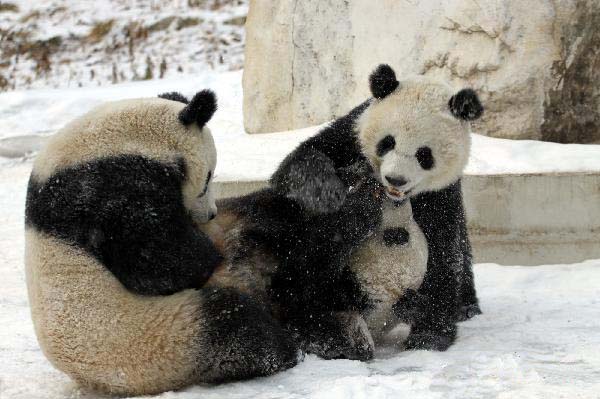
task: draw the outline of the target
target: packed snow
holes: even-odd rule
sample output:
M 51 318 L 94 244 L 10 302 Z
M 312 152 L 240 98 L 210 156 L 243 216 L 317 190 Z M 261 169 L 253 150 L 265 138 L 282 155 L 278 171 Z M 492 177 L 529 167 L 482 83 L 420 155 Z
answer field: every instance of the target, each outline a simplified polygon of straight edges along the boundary
M 14 164 L 19 157 L 28 156 L 39 148 L 47 137 L 73 118 L 86 112 L 104 101 L 138 97 L 153 97 L 160 93 L 175 90 L 190 95 L 203 88 L 212 88 L 219 96 L 219 109 L 209 124 L 216 141 L 219 160 L 216 172 L 216 181 L 265 181 L 282 159 L 300 142 L 318 131 L 319 126 L 288 132 L 248 135 L 243 130 L 241 71 L 221 73 L 206 72 L 188 76 L 142 82 L 134 82 L 84 89 L 43 89 L 0 93 L 0 164 Z M 471 155 L 465 174 L 482 175 L 539 173 L 600 172 L 600 145 L 559 144 L 535 141 L 519 141 L 491 138 L 473 133 Z
M 579 264 L 529 267 L 480 264 L 475 266 L 475 278 L 484 314 L 460 324 L 458 342 L 446 352 L 411 351 L 399 352 L 392 348 L 381 348 L 376 359 L 369 362 L 342 360 L 326 361 L 309 355 L 295 368 L 270 377 L 216 386 L 193 386 L 179 392 L 170 392 L 157 396 L 164 399 L 205 398 L 257 398 L 322 399 L 381 398 L 500 398 L 568 398 L 600 398 L 600 259 Z M 31 166 L 28 162 L 0 168 L 0 326 L 0 399 L 16 399 L 101 398 L 93 393 L 82 391 L 64 375 L 52 367 L 41 352 L 35 338 L 29 314 L 23 264 L 24 231 L 23 218 L 26 183 Z

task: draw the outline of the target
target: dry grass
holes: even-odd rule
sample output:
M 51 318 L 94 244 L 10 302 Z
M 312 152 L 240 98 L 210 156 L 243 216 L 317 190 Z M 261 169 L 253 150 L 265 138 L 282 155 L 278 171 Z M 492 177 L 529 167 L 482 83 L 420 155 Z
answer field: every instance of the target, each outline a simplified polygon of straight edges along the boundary
M 93 43 L 97 43 L 101 41 L 111 30 L 114 24 L 114 20 L 112 19 L 105 21 L 96 23 L 92 28 L 88 34 L 86 38 L 88 42 Z
M 4 2 L 0 2 L 0 13 L 3 12 L 13 12 L 15 13 L 19 11 L 19 7 L 16 4 Z

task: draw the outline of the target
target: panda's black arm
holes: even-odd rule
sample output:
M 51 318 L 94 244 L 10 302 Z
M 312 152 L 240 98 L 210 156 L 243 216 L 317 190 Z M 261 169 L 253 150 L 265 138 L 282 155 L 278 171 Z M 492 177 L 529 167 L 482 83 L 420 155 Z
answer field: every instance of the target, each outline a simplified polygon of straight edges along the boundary
M 39 183 L 33 176 L 29 183 L 26 210 L 26 225 L 84 251 L 103 265 L 128 289 L 141 295 L 166 295 L 188 288 L 201 287 L 221 260 L 221 256 L 209 238 L 195 229 L 192 219 L 183 205 L 182 186 L 185 179 L 185 163 L 169 164 L 139 156 L 123 155 L 80 164 L 61 170 L 45 181 Z
M 325 213 L 337 210 L 345 200 L 346 187 L 338 175 L 338 169 L 347 167 L 364 159 L 357 140 L 355 130 L 355 122 L 369 104 L 368 100 L 352 110 L 349 114 L 336 120 L 328 126 L 324 128 L 315 136 L 303 142 L 291 153 L 285 158 L 271 178 L 270 182 L 273 189 L 279 194 L 295 199 L 303 205 L 310 211 L 317 213 Z
M 418 291 L 420 298 L 421 308 L 418 312 L 406 344 L 410 349 L 424 349 L 445 350 L 453 343 L 456 336 L 456 327 L 457 315 L 460 303 L 460 294 L 463 272 L 463 258 L 459 223 L 465 218 L 461 190 L 459 181 L 444 189 L 437 191 L 423 193 L 411 199 L 414 219 L 422 230 L 427 240 L 429 253 L 426 273 L 422 284 Z

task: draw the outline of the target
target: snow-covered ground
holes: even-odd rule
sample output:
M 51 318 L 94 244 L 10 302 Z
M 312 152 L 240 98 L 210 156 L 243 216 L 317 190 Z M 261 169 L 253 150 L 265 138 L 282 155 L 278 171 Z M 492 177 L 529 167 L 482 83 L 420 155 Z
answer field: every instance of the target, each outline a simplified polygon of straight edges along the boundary
M 324 361 L 312 356 L 293 369 L 270 377 L 212 387 L 191 387 L 180 392 L 171 392 L 158 396 L 165 399 L 202 398 L 291 398 L 321 398 L 325 399 L 378 398 L 504 398 L 566 398 L 600 398 L 600 259 L 579 264 L 527 267 L 480 264 L 475 267 L 475 276 L 484 314 L 461 324 L 457 343 L 445 353 L 419 351 L 397 352 L 391 349 L 382 350 L 374 361 L 364 363 L 346 360 Z M 26 184 L 30 168 L 30 163 L 20 163 L 0 169 L 0 399 L 96 398 L 94 394 L 82 392 L 65 376 L 51 367 L 40 351 L 33 332 L 27 300 L 23 266 L 23 212 Z

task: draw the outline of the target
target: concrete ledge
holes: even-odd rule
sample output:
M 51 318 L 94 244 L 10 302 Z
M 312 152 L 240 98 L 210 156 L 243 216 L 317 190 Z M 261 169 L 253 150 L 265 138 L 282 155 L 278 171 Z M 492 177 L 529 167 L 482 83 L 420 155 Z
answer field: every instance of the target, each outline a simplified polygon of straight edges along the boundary
M 465 175 L 463 189 L 466 209 L 469 221 L 469 229 L 476 263 L 486 262 L 510 265 L 535 265 L 579 262 L 586 259 L 600 258 L 600 172 L 575 172 L 569 173 L 485 175 Z M 256 180 L 252 181 L 217 181 L 217 196 L 226 197 L 245 194 L 265 186 L 267 181 Z
M 527 265 L 578 262 L 587 259 L 600 258 L 600 173 L 574 172 L 572 173 L 488 175 L 467 175 L 464 182 L 463 189 L 474 253 L 477 262 L 492 262 L 502 264 L 514 264 Z

